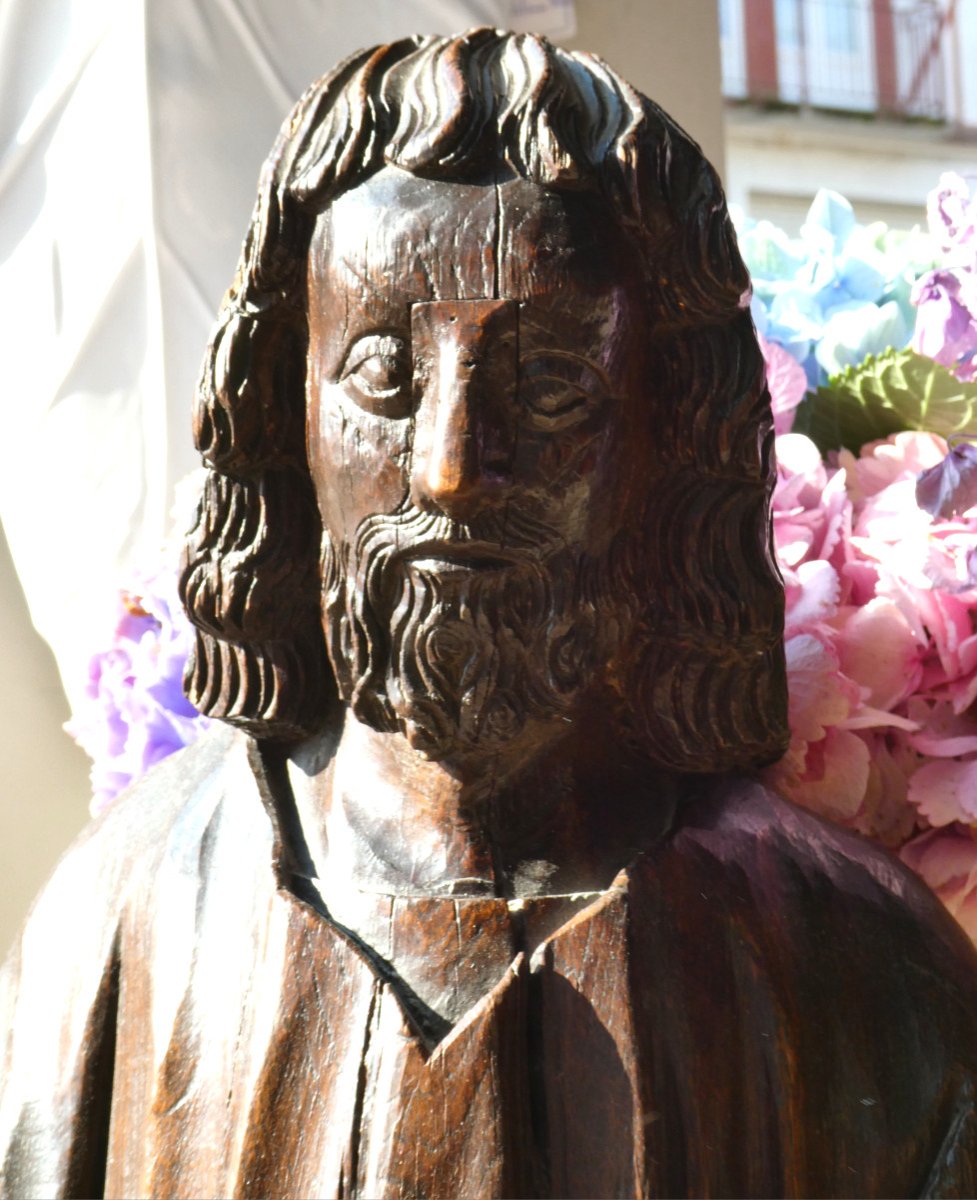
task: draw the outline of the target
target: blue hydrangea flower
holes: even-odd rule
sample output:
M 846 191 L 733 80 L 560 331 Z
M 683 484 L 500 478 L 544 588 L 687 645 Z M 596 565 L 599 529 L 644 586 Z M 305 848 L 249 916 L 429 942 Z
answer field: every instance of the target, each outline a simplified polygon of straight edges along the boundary
M 859 226 L 850 203 L 837 193 L 822 188 L 813 201 L 797 239 L 767 221 L 740 221 L 740 247 L 753 279 L 754 294 L 751 308 L 756 326 L 767 339 L 783 347 L 803 365 L 811 388 L 823 383 L 829 375 L 891 347 L 902 348 L 910 339 L 915 317 L 911 296 L 913 280 L 932 263 L 933 251 L 931 240 L 918 232 L 897 235 L 881 224 Z

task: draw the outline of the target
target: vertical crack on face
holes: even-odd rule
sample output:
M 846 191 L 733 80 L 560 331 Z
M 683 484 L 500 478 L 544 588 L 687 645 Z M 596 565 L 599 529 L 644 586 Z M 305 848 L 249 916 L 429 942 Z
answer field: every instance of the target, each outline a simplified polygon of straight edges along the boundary
M 494 187 L 496 204 L 495 220 L 493 230 L 493 299 L 503 299 L 500 292 L 500 264 L 502 249 L 502 202 L 500 186 L 497 182 Z

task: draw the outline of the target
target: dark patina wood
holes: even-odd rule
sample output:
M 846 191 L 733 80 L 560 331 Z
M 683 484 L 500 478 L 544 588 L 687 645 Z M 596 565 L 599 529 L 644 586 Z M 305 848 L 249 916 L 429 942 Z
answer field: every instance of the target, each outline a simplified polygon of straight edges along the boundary
M 38 903 L 2 979 L 7 1036 L 0 1118 L 6 1195 L 447 1197 L 971 1195 L 977 1186 L 977 958 L 933 895 L 885 853 L 771 796 L 754 774 L 782 751 L 787 733 L 781 586 L 769 551 L 772 427 L 747 290 L 718 181 L 690 139 L 603 64 L 532 39 L 479 30 L 458 39 L 411 39 L 357 55 L 312 88 L 289 118 L 265 169 L 237 280 L 225 300 L 198 390 L 194 434 L 210 472 L 180 582 L 198 636 L 187 687 L 198 706 L 226 722 L 129 791 L 71 850 Z

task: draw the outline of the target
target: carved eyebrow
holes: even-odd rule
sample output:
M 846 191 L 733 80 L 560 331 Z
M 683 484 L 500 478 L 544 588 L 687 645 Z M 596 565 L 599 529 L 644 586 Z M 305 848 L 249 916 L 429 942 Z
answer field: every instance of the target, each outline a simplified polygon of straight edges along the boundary
M 577 368 L 582 368 L 590 371 L 595 375 L 604 391 L 610 394 L 612 390 L 610 380 L 604 368 L 587 356 L 571 351 L 553 348 L 540 347 L 520 356 L 520 364 L 527 364 L 537 360 L 562 360 Z
M 567 340 L 567 330 L 578 326 L 578 321 L 574 321 L 572 315 L 567 313 L 564 294 L 557 291 L 541 295 L 537 294 L 528 299 L 519 300 L 519 320 L 520 328 L 537 334 L 543 338 L 552 338 L 557 342 Z M 568 314 L 571 320 L 568 325 Z

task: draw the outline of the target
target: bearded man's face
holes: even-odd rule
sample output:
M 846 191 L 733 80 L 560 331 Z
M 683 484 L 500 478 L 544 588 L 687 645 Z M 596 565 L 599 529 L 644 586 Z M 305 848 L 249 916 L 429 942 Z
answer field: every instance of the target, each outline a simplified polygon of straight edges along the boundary
M 323 624 L 341 695 L 360 719 L 381 730 L 399 729 L 429 757 L 464 760 L 496 753 L 539 725 L 568 720 L 579 695 L 606 673 L 630 635 L 631 559 L 651 461 L 652 422 L 640 398 L 647 328 L 638 258 L 596 196 L 550 192 L 519 178 L 488 185 L 435 182 L 387 168 L 339 198 L 317 221 L 309 259 L 308 455 L 323 525 Z

